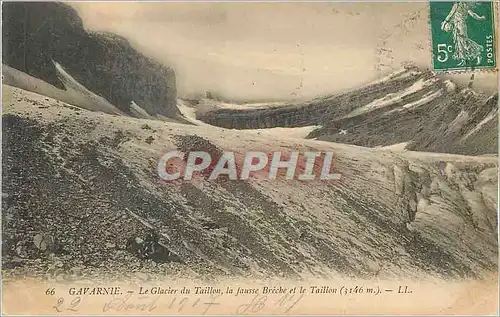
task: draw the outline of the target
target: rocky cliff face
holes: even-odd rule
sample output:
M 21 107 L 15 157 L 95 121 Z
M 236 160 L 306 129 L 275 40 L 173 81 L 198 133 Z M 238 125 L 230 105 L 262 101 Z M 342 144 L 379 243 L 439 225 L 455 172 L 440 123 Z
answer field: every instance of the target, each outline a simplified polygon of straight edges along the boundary
M 467 88 L 456 87 L 454 83 L 437 78 L 429 71 L 421 71 L 415 68 L 409 68 L 397 72 L 375 83 L 342 94 L 315 99 L 310 102 L 258 109 L 219 109 L 201 114 L 197 117 L 210 124 L 228 128 L 247 129 L 317 125 L 322 126 L 310 133 L 309 138 L 371 147 L 391 145 L 404 142 L 408 144 L 406 149 L 426 151 L 475 155 L 497 153 L 498 149 L 497 121 L 498 95 L 487 96 Z
M 175 74 L 173 70 L 145 56 L 137 51 L 124 39 L 114 34 L 90 32 L 84 30 L 81 19 L 73 8 L 61 3 L 40 2 L 28 3 L 3 3 L 3 63 L 47 82 L 59 88 L 64 88 L 57 75 L 53 60 L 61 65 L 77 81 L 94 93 L 103 97 L 126 113 L 130 113 L 130 105 L 133 101 L 149 113 L 173 117 L 178 113 L 176 106 L 176 89 Z

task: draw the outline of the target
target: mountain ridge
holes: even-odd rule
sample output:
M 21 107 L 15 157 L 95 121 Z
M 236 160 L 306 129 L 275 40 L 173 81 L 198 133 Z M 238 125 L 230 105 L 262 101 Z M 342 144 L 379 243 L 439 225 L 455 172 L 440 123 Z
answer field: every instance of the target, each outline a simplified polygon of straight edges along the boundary
M 370 84 L 338 94 L 317 98 L 305 103 L 288 103 L 275 107 L 252 109 L 248 107 L 217 107 L 217 103 L 205 112 L 201 106 L 197 114 L 198 119 L 211 125 L 236 129 L 256 129 L 280 127 L 321 126 L 310 133 L 308 138 L 372 147 L 385 146 L 406 142 L 410 143 L 407 148 L 415 150 L 476 155 L 498 153 L 498 137 L 495 132 L 498 124 L 494 118 L 498 109 L 498 93 L 491 95 L 476 92 L 469 88 L 461 88 L 449 80 L 439 79 L 432 71 L 409 67 L 393 73 Z M 474 122 L 486 124 L 475 131 Z M 490 113 L 489 121 L 483 122 Z M 443 139 L 435 133 L 442 133 Z M 467 118 L 459 118 L 466 114 Z

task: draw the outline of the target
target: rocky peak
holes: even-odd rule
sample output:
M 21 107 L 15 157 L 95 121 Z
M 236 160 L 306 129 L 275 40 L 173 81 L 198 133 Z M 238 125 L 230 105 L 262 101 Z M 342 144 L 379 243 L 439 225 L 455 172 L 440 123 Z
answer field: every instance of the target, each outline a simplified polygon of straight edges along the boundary
M 64 84 L 59 80 L 52 59 L 61 65 L 73 78 L 94 93 L 102 97 L 126 113 L 130 113 L 130 104 L 133 100 L 151 115 L 157 114 L 173 118 L 179 113 L 176 104 L 176 83 L 174 70 L 153 60 L 134 49 L 125 38 L 111 33 L 86 32 L 83 27 L 82 21 L 75 10 L 66 4 L 58 3 L 12 3 L 3 4 L 3 63 L 9 66 L 45 81 L 64 90 Z

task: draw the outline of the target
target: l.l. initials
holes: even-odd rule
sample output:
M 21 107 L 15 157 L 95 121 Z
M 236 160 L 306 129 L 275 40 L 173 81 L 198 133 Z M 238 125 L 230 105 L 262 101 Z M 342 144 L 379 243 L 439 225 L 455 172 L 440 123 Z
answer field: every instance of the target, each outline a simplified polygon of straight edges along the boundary
M 412 292 L 408 287 L 407 285 L 403 286 L 400 285 L 398 289 L 398 293 L 403 294 L 405 294 L 412 293 Z

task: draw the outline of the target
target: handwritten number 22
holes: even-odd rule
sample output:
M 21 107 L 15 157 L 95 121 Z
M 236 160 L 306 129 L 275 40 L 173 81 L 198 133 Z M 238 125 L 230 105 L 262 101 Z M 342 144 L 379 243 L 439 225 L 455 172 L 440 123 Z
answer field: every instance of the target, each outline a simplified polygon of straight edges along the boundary
M 76 306 L 81 302 L 81 298 L 79 297 L 74 298 L 70 303 L 69 306 L 65 307 L 63 305 L 65 301 L 64 302 L 64 298 L 60 297 L 57 301 L 56 305 L 53 306 L 53 307 L 57 312 L 61 312 L 66 310 L 73 311 L 77 311 Z

